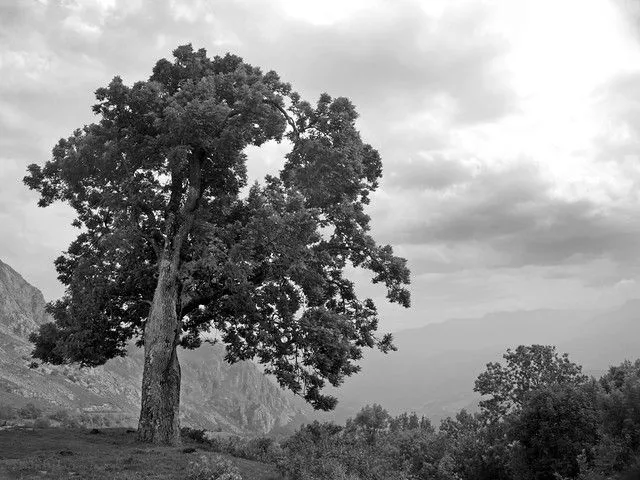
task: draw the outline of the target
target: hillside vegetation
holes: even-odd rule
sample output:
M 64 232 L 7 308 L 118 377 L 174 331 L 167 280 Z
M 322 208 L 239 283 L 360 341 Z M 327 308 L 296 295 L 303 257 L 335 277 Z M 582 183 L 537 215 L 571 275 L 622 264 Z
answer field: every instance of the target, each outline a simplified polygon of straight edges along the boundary
M 530 345 L 506 351 L 501 362 L 491 362 L 475 381 L 475 391 L 481 395 L 480 411 L 472 414 L 463 409 L 452 418 L 443 419 L 437 431 L 426 418 L 404 414 L 394 417 L 379 405 L 366 406 L 343 427 L 330 423 L 315 422 L 304 427 L 283 443 L 283 469 L 291 480 L 627 480 L 640 479 L 640 360 L 612 367 L 599 379 L 584 375 L 580 366 L 570 361 L 567 354 L 559 355 L 552 346 Z

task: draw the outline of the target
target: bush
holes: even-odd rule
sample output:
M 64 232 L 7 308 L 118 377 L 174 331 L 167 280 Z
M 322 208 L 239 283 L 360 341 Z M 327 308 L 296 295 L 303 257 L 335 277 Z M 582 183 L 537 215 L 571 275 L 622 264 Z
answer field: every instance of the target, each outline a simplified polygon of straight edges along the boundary
M 60 409 L 53 413 L 48 416 L 48 418 L 54 421 L 56 421 L 62 424 L 63 424 L 68 421 L 70 417 L 70 413 L 66 410 Z
M 259 437 L 248 439 L 237 436 L 219 437 L 209 437 L 206 430 L 187 427 L 182 427 L 181 432 L 182 438 L 188 438 L 200 444 L 208 445 L 214 452 L 228 454 L 233 456 L 250 460 L 260 461 L 264 463 L 276 463 L 282 454 L 282 450 L 276 441 L 269 437 Z
M 62 423 L 63 426 L 67 428 L 79 428 L 82 426 L 77 417 L 71 415 L 68 419 L 63 422 Z
M 36 407 L 33 403 L 28 403 L 18 411 L 20 418 L 27 419 L 35 419 L 41 416 L 43 412 L 40 408 Z
M 181 438 L 188 438 L 198 443 L 203 444 L 210 444 L 210 442 L 206 435 L 206 429 L 198 429 L 187 427 L 181 427 Z
M 44 429 L 49 428 L 51 427 L 51 423 L 49 419 L 45 418 L 37 418 L 34 422 L 33 426 L 36 428 Z
M 63 409 L 60 409 L 48 415 L 49 419 L 60 423 L 63 427 L 70 428 L 79 428 L 81 425 L 78 415 Z
M 12 406 L 10 405 L 0 404 L 0 420 L 11 420 L 17 418 L 17 413 L 16 409 Z
M 110 416 L 106 415 L 103 415 L 99 417 L 99 422 L 101 426 L 108 428 L 112 426 L 113 425 L 113 421 Z
M 187 470 L 187 480 L 243 480 L 236 466 L 228 460 L 218 455 L 208 456 L 203 454 L 199 458 L 189 463 Z
M 343 427 L 330 423 L 314 422 L 304 426 L 282 444 L 282 453 L 275 463 L 284 477 L 290 480 L 433 480 L 475 479 L 482 478 L 498 480 L 498 477 L 479 477 L 473 472 L 468 476 L 447 474 L 445 456 L 446 438 L 434 432 L 429 421 L 410 420 L 410 416 L 394 419 L 394 428 L 386 430 L 382 428 L 370 429 L 369 419 L 374 419 L 374 425 L 380 425 L 378 419 L 383 418 L 372 407 L 365 407 L 359 417 L 360 423 L 356 425 L 352 419 Z M 368 416 L 372 412 L 376 415 Z
M 274 439 L 267 437 L 258 437 L 252 439 L 247 442 L 243 451 L 244 455 L 237 455 L 250 460 L 256 460 L 265 463 L 275 463 L 281 455 L 282 451 L 279 445 L 275 441 Z

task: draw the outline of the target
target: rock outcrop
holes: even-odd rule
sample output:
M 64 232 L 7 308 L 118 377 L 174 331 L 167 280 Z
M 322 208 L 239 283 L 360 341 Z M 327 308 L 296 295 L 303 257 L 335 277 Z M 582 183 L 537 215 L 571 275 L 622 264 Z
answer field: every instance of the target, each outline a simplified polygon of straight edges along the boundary
M 7 334 L 20 338 L 24 338 L 41 324 L 45 322 L 47 317 L 44 309 L 45 303 L 42 293 L 23 279 L 16 271 L 0 260 L 0 329 Z

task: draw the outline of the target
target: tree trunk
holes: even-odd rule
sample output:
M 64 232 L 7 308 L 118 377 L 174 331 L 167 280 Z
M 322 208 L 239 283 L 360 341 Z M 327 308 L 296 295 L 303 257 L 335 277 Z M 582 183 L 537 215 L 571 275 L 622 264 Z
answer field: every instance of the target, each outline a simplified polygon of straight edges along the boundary
M 149 317 L 145 326 L 144 339 L 145 360 L 143 373 L 141 410 L 138 428 L 138 440 L 155 444 L 176 445 L 180 443 L 179 415 L 181 372 L 176 350 L 180 329 L 176 308 L 178 299 L 177 270 L 173 262 L 165 257 L 160 261 L 159 276 Z
M 165 241 L 162 256 L 159 262 L 158 280 L 149 316 L 145 325 L 144 334 L 145 361 L 143 373 L 141 410 L 138 429 L 138 440 L 158 444 L 176 445 L 180 443 L 179 414 L 181 373 L 176 350 L 181 331 L 181 320 L 178 316 L 179 293 L 178 282 L 182 248 L 193 225 L 203 191 L 202 178 L 202 166 L 206 152 L 201 148 L 195 148 L 189 167 L 188 189 L 184 204 L 180 209 L 180 199 L 183 193 L 183 179 L 179 173 L 172 174 L 172 187 L 167 220 L 165 228 Z

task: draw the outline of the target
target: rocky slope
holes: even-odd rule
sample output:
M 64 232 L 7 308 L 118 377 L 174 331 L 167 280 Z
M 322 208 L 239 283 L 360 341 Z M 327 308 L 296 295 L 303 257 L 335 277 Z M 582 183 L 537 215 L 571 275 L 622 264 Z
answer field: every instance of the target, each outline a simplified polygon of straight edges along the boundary
M 45 303 L 42 293 L 23 279 L 17 272 L 0 260 L 0 330 L 17 338 L 23 338 L 46 320 L 46 314 L 44 309 Z
M 27 282 L 9 266 L 0 261 L 0 403 L 19 405 L 29 401 L 50 409 L 66 409 L 96 416 L 117 416 L 134 425 L 138 416 L 143 358 L 141 350 L 131 346 L 128 357 L 111 360 L 106 365 L 92 369 L 82 369 L 72 366 L 33 365 L 30 355 L 32 346 L 26 338 L 44 322 L 49 321 L 44 309 L 45 302 L 41 292 Z M 184 424 L 196 427 L 239 433 L 264 433 L 283 425 L 300 413 L 300 407 L 253 364 L 246 362 L 230 365 L 224 361 L 224 347 L 206 345 L 195 351 L 180 351 L 183 375 L 181 410 Z

